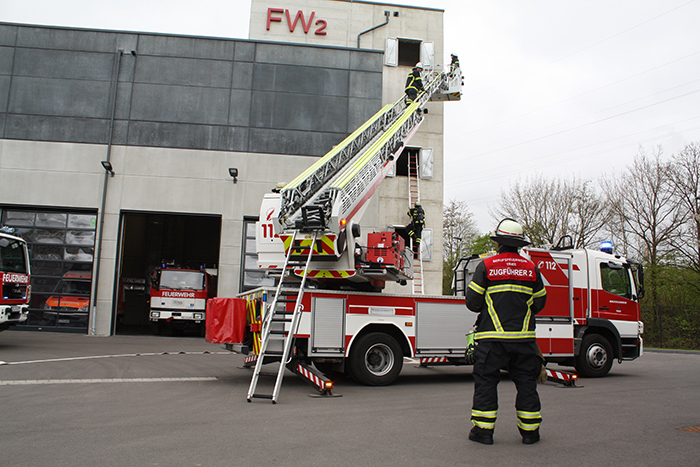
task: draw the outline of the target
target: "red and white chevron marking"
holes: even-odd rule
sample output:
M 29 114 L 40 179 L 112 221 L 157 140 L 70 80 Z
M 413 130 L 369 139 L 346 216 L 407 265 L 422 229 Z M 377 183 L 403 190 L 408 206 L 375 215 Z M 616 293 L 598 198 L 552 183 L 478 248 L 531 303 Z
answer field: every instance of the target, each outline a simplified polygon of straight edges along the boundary
M 257 355 L 249 355 L 251 356 L 246 356 L 244 359 L 244 364 L 253 363 L 257 361 L 258 357 Z
M 444 363 L 448 362 L 448 357 L 422 357 L 420 361 L 421 364 L 436 363 Z
M 547 376 L 555 379 L 567 382 L 571 381 L 574 375 L 570 373 L 561 372 L 553 370 L 547 369 L 546 368 L 547 374 Z
M 297 365 L 297 371 L 303 376 L 315 384 L 322 389 L 324 388 L 324 383 L 322 379 L 309 371 L 300 364 Z

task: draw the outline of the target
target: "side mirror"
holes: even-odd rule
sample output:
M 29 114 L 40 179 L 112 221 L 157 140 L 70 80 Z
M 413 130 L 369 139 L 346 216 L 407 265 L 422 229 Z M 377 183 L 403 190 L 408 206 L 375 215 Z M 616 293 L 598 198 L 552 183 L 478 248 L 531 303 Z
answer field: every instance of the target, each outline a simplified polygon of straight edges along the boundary
M 643 299 L 645 294 L 645 290 L 643 285 L 639 285 L 637 291 L 637 299 L 639 300 Z

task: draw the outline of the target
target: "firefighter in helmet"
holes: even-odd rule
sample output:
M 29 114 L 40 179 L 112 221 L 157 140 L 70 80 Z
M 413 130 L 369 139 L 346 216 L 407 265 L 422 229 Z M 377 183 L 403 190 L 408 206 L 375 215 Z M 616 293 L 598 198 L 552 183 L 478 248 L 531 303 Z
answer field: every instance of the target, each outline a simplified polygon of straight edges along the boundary
M 517 389 L 516 406 L 519 430 L 524 444 L 531 444 L 540 440 L 539 429 L 541 421 L 540 402 L 537 390 L 537 379 L 542 369 L 542 363 L 535 337 L 535 315 L 544 308 L 546 301 L 546 292 L 540 272 L 532 261 L 518 254 L 518 248 L 531 244 L 520 224 L 509 217 L 500 222 L 490 238 L 498 244 L 498 253 L 483 260 L 477 267 L 466 292 L 466 307 L 479 314 L 475 336 L 476 346 L 476 362 L 473 369 L 474 381 L 474 392 L 471 419 L 474 425 L 469 434 L 469 440 L 492 445 L 498 406 L 497 386 L 500 380 L 500 370 L 506 368 Z
M 420 202 L 416 201 L 413 208 L 410 208 L 407 214 L 411 217 L 411 221 L 408 227 L 408 234 L 412 241 L 413 245 L 414 259 L 419 257 L 422 232 L 425 222 L 425 213 Z
M 418 62 L 409 74 L 407 78 L 405 90 L 406 96 L 406 104 L 411 105 L 421 91 L 422 93 L 424 90 L 421 74 L 423 70 L 422 62 Z

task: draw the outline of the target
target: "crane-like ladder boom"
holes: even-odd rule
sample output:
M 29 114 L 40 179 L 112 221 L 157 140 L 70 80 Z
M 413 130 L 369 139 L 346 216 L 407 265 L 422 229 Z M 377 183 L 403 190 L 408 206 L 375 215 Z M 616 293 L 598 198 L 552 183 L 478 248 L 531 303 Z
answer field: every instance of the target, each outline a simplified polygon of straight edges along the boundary
M 388 171 L 387 163 L 400 152 L 417 130 L 424 117 L 422 107 L 435 96 L 440 95 L 440 100 L 460 99 L 461 73 L 458 67 L 453 66 L 449 72 L 434 72 L 427 78 L 428 84 L 425 89 L 412 104 L 406 106 L 403 96 L 393 104 L 387 105 L 318 161 L 285 186 L 280 193 L 280 207 L 276 215 L 275 229 L 277 233 L 302 228 L 302 207 L 312 205 L 320 207 L 323 211 L 323 221 L 329 230 L 338 234 L 346 224 L 339 224 L 341 219 L 347 221 L 359 212 Z

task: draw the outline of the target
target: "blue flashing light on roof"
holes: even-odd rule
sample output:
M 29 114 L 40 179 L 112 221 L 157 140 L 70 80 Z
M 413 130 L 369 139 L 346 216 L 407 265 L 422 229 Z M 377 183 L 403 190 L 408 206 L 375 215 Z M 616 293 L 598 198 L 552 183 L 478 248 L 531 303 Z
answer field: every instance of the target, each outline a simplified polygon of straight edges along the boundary
M 611 254 L 613 253 L 613 245 L 612 241 L 602 241 L 600 245 L 600 250 L 603 252 Z

